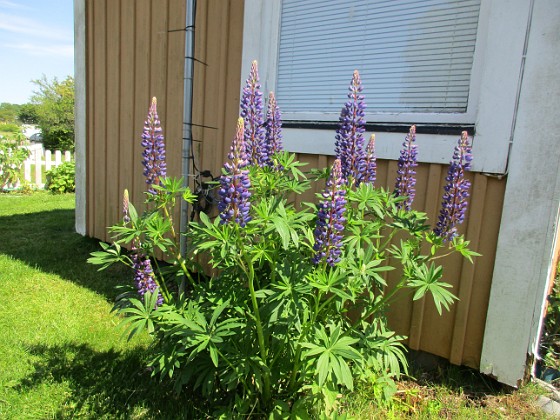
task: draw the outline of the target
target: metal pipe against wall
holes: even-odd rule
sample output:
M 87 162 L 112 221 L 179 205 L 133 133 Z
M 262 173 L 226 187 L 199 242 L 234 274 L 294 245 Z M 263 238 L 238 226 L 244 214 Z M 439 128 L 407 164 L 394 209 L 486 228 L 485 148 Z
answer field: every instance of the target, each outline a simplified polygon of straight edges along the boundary
M 192 119 L 193 97 L 194 64 L 195 30 L 196 4 L 196 0 L 186 0 L 185 54 L 184 83 L 183 139 L 182 156 L 182 176 L 187 187 L 189 183 L 190 167 L 190 159 L 192 152 Z M 181 202 L 180 227 L 180 232 L 185 232 L 188 224 L 188 205 L 183 199 Z M 186 255 L 186 238 L 183 234 L 180 239 L 181 255 Z

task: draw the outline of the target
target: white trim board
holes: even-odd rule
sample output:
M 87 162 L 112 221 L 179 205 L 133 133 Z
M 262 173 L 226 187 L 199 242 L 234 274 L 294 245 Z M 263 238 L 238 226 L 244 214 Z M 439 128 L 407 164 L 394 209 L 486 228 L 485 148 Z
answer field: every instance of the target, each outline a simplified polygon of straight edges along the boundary
M 528 48 L 519 104 L 519 110 L 513 138 L 509 171 L 488 310 L 481 360 L 481 371 L 494 376 L 501 382 L 514 386 L 525 377 L 531 359 L 538 356 L 538 348 L 549 278 L 552 272 L 553 253 L 558 232 L 558 218 L 560 207 L 560 149 L 558 145 L 560 97 L 560 44 L 557 37 L 560 32 L 560 10 L 557 0 L 540 0 L 534 2 Z
M 86 134 L 87 130 L 86 119 L 86 0 L 74 0 L 74 34 L 75 100 L 75 150 L 76 172 L 76 193 L 75 226 L 76 232 L 82 235 L 86 234 L 86 165 Z
M 509 147 L 516 106 L 525 37 L 524 29 L 527 23 L 530 2 L 523 0 L 513 0 L 506 2 L 482 0 L 469 100 L 469 111 L 465 114 L 413 114 L 409 113 L 393 114 L 366 114 L 367 121 L 373 123 L 391 121 L 397 123 L 407 122 L 418 123 L 476 124 L 476 131 L 473 146 L 473 171 L 502 174 L 506 172 Z M 244 85 L 252 61 L 257 59 L 263 92 L 275 90 L 281 13 L 281 0 L 245 0 L 241 89 Z M 323 133 L 319 130 L 285 128 L 283 132 L 285 148 L 291 151 L 311 150 L 317 154 L 332 154 L 335 133 Z M 419 161 L 431 163 L 448 163 L 460 132 L 456 136 L 420 135 L 424 150 L 419 152 Z M 382 159 L 397 159 L 402 137 L 388 133 L 378 133 L 376 138 L 380 146 L 378 157 Z M 288 120 L 290 115 L 285 115 L 283 119 Z

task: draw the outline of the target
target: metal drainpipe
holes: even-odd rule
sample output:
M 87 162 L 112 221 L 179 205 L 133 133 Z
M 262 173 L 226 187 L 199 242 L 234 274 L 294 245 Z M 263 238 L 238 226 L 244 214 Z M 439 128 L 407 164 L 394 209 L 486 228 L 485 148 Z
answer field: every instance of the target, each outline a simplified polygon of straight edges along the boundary
M 190 167 L 190 161 L 192 142 L 192 120 L 193 98 L 194 60 L 194 53 L 196 4 L 196 0 L 186 0 L 186 17 L 185 40 L 184 91 L 183 131 L 182 164 L 182 176 L 187 187 L 189 183 Z M 186 232 L 188 221 L 188 204 L 183 200 L 181 199 L 180 232 Z M 186 238 L 183 234 L 180 239 L 180 250 L 183 257 L 186 253 Z

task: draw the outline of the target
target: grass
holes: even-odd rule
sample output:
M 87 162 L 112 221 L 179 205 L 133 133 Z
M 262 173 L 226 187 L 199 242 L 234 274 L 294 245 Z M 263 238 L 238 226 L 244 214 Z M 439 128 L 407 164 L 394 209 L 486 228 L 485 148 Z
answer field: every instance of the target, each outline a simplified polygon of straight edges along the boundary
M 2 282 L 0 313 L 0 419 L 86 418 L 91 419 L 154 419 L 209 418 L 196 408 L 187 392 L 175 396 L 168 384 L 153 379 L 145 366 L 148 338 L 143 336 L 127 343 L 116 326 L 118 319 L 110 313 L 116 285 L 129 281 L 130 273 L 116 269 L 100 272 L 85 262 L 90 252 L 98 248 L 97 242 L 74 233 L 74 195 L 51 195 L 44 192 L 37 192 L 31 195 L 0 194 L 0 278 Z M 400 382 L 395 405 L 389 408 L 379 407 L 371 390 L 359 389 L 343 402 L 343 410 L 357 419 L 444 418 L 486 419 L 495 418 L 546 418 L 533 403 L 540 391 L 532 385 L 512 393 L 471 370 L 448 366 L 430 374 L 419 372 L 415 375 L 418 379 Z
M 362 389 L 354 393 L 347 403 L 346 410 L 358 419 L 397 419 L 412 418 L 437 420 L 438 419 L 542 419 L 555 418 L 544 413 L 535 403 L 539 395 L 545 394 L 543 390 L 533 383 L 515 391 L 507 388 L 469 368 L 448 365 L 444 365 L 433 371 L 418 371 L 414 376 L 418 379 L 399 381 L 395 400 L 392 406 L 387 408 L 380 408 L 368 392 Z
M 2 280 L 0 314 L 0 328 L 2 335 L 0 342 L 0 419 L 85 418 L 182 418 L 192 407 L 186 397 L 178 398 L 171 391 L 169 386 L 157 384 L 144 367 L 148 340 L 145 336 L 129 343 L 122 339 L 121 332 L 116 326 L 117 320 L 110 312 L 115 286 L 130 278 L 127 273 L 115 269 L 100 273 L 85 263 L 89 253 L 97 248 L 97 242 L 74 233 L 74 195 L 55 196 L 40 192 L 32 195 L 0 194 L 0 271 Z

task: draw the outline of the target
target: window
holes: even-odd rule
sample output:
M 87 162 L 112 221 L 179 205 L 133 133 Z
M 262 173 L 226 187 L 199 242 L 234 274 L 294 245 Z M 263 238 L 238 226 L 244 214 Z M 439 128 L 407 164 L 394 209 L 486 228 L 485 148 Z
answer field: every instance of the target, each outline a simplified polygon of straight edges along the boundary
M 274 90 L 283 113 L 285 146 L 293 152 L 334 154 L 334 130 L 354 69 L 360 70 L 367 106 L 367 123 L 376 127 L 378 158 L 396 159 L 407 124 L 417 123 L 420 134 L 424 126 L 429 134 L 417 136 L 420 148 L 419 159 L 424 162 L 447 163 L 462 126 L 477 130 L 473 145 L 475 170 L 496 173 L 505 172 L 519 86 L 531 3 L 524 0 L 501 2 L 486 0 L 245 0 L 241 87 L 245 82 L 251 61 L 257 58 L 263 91 Z
M 366 91 L 369 111 L 383 113 L 465 113 L 467 109 L 480 6 L 480 0 L 419 0 L 411 1 L 377 0 L 316 1 L 282 0 L 279 51 L 276 92 L 279 103 L 284 103 L 284 112 L 302 115 L 306 120 L 306 113 L 338 113 L 345 98 L 344 94 L 354 69 L 359 69 Z

